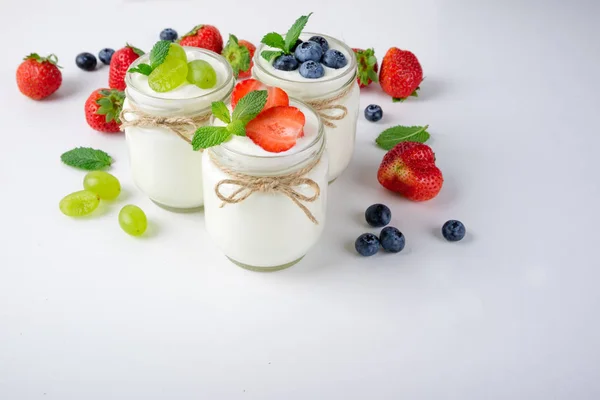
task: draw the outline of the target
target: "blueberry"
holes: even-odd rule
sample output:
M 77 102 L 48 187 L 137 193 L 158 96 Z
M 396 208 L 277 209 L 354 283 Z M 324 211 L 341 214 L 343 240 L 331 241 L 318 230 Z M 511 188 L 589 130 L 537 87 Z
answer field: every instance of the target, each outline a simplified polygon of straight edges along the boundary
M 302 43 L 304 42 L 300 39 L 297 39 L 296 43 L 292 46 L 291 51 L 292 53 L 295 52 L 296 48 Z
M 466 233 L 466 229 L 462 222 L 455 220 L 449 220 L 443 225 L 442 229 L 442 233 L 445 239 L 449 241 L 459 241 L 463 239 Z
M 380 245 L 379 240 L 374 234 L 368 233 L 364 233 L 357 238 L 355 242 L 355 248 L 358 253 L 363 256 L 371 256 L 377 253 L 379 249 Z
M 109 66 L 113 55 L 115 51 L 113 49 L 109 48 L 103 48 L 99 53 L 98 57 L 102 63 Z
M 308 41 L 300 44 L 296 49 L 294 53 L 299 62 L 303 62 L 312 60 L 313 61 L 320 61 L 321 57 L 323 56 L 323 52 L 321 47 L 317 42 Z
M 300 75 L 306 78 L 310 79 L 314 79 L 321 78 L 325 72 L 323 66 L 319 63 L 311 60 L 305 62 L 301 64 L 299 71 Z
M 326 66 L 331 68 L 338 69 L 343 67 L 347 65 L 347 60 L 343 53 L 337 50 L 330 49 L 325 52 L 322 58 L 321 62 Z
M 367 120 L 372 122 L 376 122 L 382 119 L 383 113 L 382 109 L 379 105 L 371 104 L 365 108 L 364 115 Z
M 178 37 L 178 33 L 174 30 L 170 28 L 168 28 L 161 31 L 160 35 L 160 39 L 162 40 L 171 41 L 175 41 Z
M 289 71 L 296 70 L 299 66 L 298 60 L 293 55 L 289 54 L 285 54 L 276 58 L 273 63 L 273 67 L 278 70 Z
M 93 71 L 96 67 L 97 63 L 97 59 L 94 55 L 90 53 L 84 52 L 85 53 L 80 53 L 76 58 L 76 65 L 80 68 L 86 71 Z
M 382 246 L 384 250 L 388 252 L 397 253 L 403 250 L 405 246 L 405 237 L 398 229 L 394 227 L 388 226 L 381 231 L 379 239 Z
M 329 45 L 327 40 L 324 37 L 320 36 L 314 36 L 309 39 L 309 40 L 317 43 L 320 45 L 324 53 L 329 49 Z
M 381 227 L 385 226 L 390 223 L 391 217 L 391 210 L 386 206 L 382 204 L 374 204 L 369 206 L 365 212 L 365 218 L 369 225 L 376 227 Z

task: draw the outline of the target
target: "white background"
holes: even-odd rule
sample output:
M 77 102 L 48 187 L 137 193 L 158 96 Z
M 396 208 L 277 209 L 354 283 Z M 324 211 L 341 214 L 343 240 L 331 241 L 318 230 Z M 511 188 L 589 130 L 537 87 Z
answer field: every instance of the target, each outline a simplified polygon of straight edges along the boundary
M 0 399 L 146 399 L 596 399 L 600 397 L 599 246 L 599 113 L 600 6 L 592 1 L 364 1 L 284 0 L 226 1 L 57 1 L 1 1 L 0 123 Z M 232 265 L 215 249 L 203 227 L 203 214 L 173 214 L 156 207 L 132 185 L 123 135 L 102 135 L 87 128 L 82 105 L 93 89 L 107 85 L 108 67 L 89 74 L 75 68 L 76 53 L 123 46 L 126 41 L 148 50 L 164 27 L 172 27 L 182 33 L 198 23 L 210 23 L 255 43 L 268 31 L 285 31 L 299 14 L 315 11 L 306 29 L 340 37 L 356 48 L 374 46 L 380 59 L 391 45 L 411 50 L 420 58 L 426 77 L 419 98 L 395 105 L 376 87 L 362 92 L 361 109 L 374 102 L 383 106 L 385 119 L 376 124 L 359 119 L 356 153 L 347 172 L 331 186 L 327 225 L 321 242 L 298 266 L 272 275 L 249 272 Z M 429 124 L 433 148 L 446 181 L 439 197 L 427 203 L 412 203 L 384 190 L 376 181 L 376 171 L 384 152 L 374 146 L 374 139 L 386 126 Z M 60 164 L 59 154 L 76 146 L 102 148 L 117 160 L 111 170 L 121 181 L 125 191 L 117 204 L 105 204 L 92 217 L 74 221 L 57 210 L 61 197 L 80 188 L 84 173 Z M 407 247 L 401 254 L 358 258 L 353 249 L 354 238 L 370 229 L 362 218 L 365 208 L 376 201 L 390 205 L 394 224 L 407 236 Z M 19 94 L 13 77 L 21 58 L 29 52 L 56 53 L 64 67 L 62 89 L 45 102 L 34 102 Z M 116 218 L 121 205 L 135 203 L 145 210 L 153 225 L 144 239 L 131 238 L 121 231 Z M 449 218 L 461 219 L 469 229 L 466 240 L 454 244 L 442 240 L 439 227 Z

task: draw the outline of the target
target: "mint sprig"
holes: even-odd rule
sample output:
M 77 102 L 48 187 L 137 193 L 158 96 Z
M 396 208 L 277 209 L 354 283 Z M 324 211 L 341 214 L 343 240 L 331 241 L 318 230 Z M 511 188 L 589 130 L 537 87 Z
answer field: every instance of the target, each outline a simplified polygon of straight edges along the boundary
M 299 17 L 286 33 L 285 38 L 280 33 L 272 32 L 268 33 L 262 38 L 261 43 L 273 48 L 280 49 L 280 51 L 267 50 L 261 51 L 261 56 L 268 61 L 271 61 L 275 58 L 283 54 L 291 54 L 291 50 L 297 41 L 309 18 L 312 14 L 312 12 L 307 15 Z
M 218 145 L 229 140 L 232 135 L 242 136 L 246 135 L 245 126 L 262 111 L 267 101 L 268 93 L 265 89 L 260 91 L 252 91 L 240 99 L 231 116 L 225 104 L 221 101 L 212 103 L 211 110 L 214 116 L 227 124 L 227 126 L 220 127 L 214 126 L 207 126 L 201 127 L 196 131 L 192 140 L 192 145 L 194 150 L 204 149 Z
M 168 55 L 170 48 L 171 42 L 164 40 L 159 40 L 153 47 L 150 53 L 149 60 L 150 58 L 150 65 L 148 64 L 142 63 L 133 68 L 129 68 L 128 72 L 133 73 L 140 73 L 144 75 L 149 76 L 155 68 L 164 63 Z
M 112 158 L 104 151 L 86 147 L 78 147 L 66 152 L 61 155 L 61 159 L 64 164 L 77 168 L 87 170 L 99 170 L 108 167 L 112 164 Z
M 421 126 L 404 126 L 398 125 L 385 130 L 377 137 L 376 142 L 378 146 L 386 150 L 390 150 L 400 142 L 408 141 L 424 143 L 430 138 L 430 134 L 427 131 L 429 125 Z

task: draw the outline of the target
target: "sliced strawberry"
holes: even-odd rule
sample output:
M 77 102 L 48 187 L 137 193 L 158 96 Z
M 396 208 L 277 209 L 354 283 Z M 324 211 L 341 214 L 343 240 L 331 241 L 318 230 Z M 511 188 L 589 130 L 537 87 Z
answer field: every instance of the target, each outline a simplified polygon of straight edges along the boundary
M 266 110 L 273 107 L 282 106 L 289 106 L 289 98 L 286 92 L 279 88 L 275 87 L 269 87 L 254 79 L 247 79 L 239 82 L 235 87 L 232 94 L 231 103 L 233 109 L 236 106 L 238 101 L 251 91 L 260 90 L 268 90 L 268 95 L 267 102 L 263 110 Z
M 246 135 L 256 144 L 268 152 L 273 152 L 277 153 L 289 150 L 295 145 L 298 138 L 304 135 L 303 129 L 305 124 L 305 116 L 298 108 L 287 106 L 277 106 L 264 111 L 246 125 Z

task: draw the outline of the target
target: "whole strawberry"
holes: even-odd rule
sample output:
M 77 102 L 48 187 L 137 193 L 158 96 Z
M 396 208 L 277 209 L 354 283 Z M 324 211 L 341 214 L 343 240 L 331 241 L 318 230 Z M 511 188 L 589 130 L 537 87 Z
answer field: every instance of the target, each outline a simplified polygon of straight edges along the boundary
M 236 78 L 243 79 L 247 78 L 251 76 L 251 69 L 253 65 L 252 58 L 256 49 L 253 44 L 244 40 L 238 40 L 236 36 L 230 34 L 228 41 L 222 52 L 222 56 L 228 61 L 232 68 Z
M 85 113 L 86 121 L 92 129 L 102 132 L 111 133 L 115 133 L 120 131 L 120 122 L 119 115 L 121 112 L 125 97 L 124 92 L 114 89 L 97 89 L 90 95 L 85 104 Z
M 109 80 L 109 87 L 113 89 L 125 90 L 126 86 L 125 81 L 125 76 L 131 64 L 145 52 L 128 44 L 124 48 L 117 50 L 113 55 L 110 63 Z
M 24 57 L 24 61 L 19 66 L 16 73 L 17 84 L 20 91 L 26 96 L 36 100 L 40 100 L 49 96 L 58 90 L 62 82 L 62 75 L 57 64 L 58 60 L 56 56 L 52 54 L 46 57 L 40 57 L 36 52 Z
M 358 72 L 358 76 L 357 80 L 361 88 L 367 87 L 373 82 L 378 82 L 378 77 L 377 73 L 378 69 L 378 65 L 377 60 L 374 54 L 374 50 L 372 49 L 362 50 L 364 49 L 353 48 L 357 61 Z
M 378 171 L 378 180 L 382 186 L 392 191 L 396 192 L 413 201 L 422 201 L 429 200 L 437 196 L 441 189 L 443 184 L 443 177 L 441 172 L 435 164 L 435 156 L 431 148 L 424 144 L 416 142 L 401 142 L 389 151 L 384 157 Z
M 182 37 L 178 43 L 182 46 L 189 46 L 202 48 L 210 50 L 221 55 L 223 48 L 223 39 L 218 29 L 211 25 L 197 25 L 189 32 Z
M 417 97 L 417 91 L 423 79 L 423 73 L 421 65 L 415 55 L 409 51 L 402 50 L 395 47 L 389 49 L 382 61 L 379 79 L 382 89 L 388 94 L 393 97 L 394 101 L 402 101 L 411 96 Z

